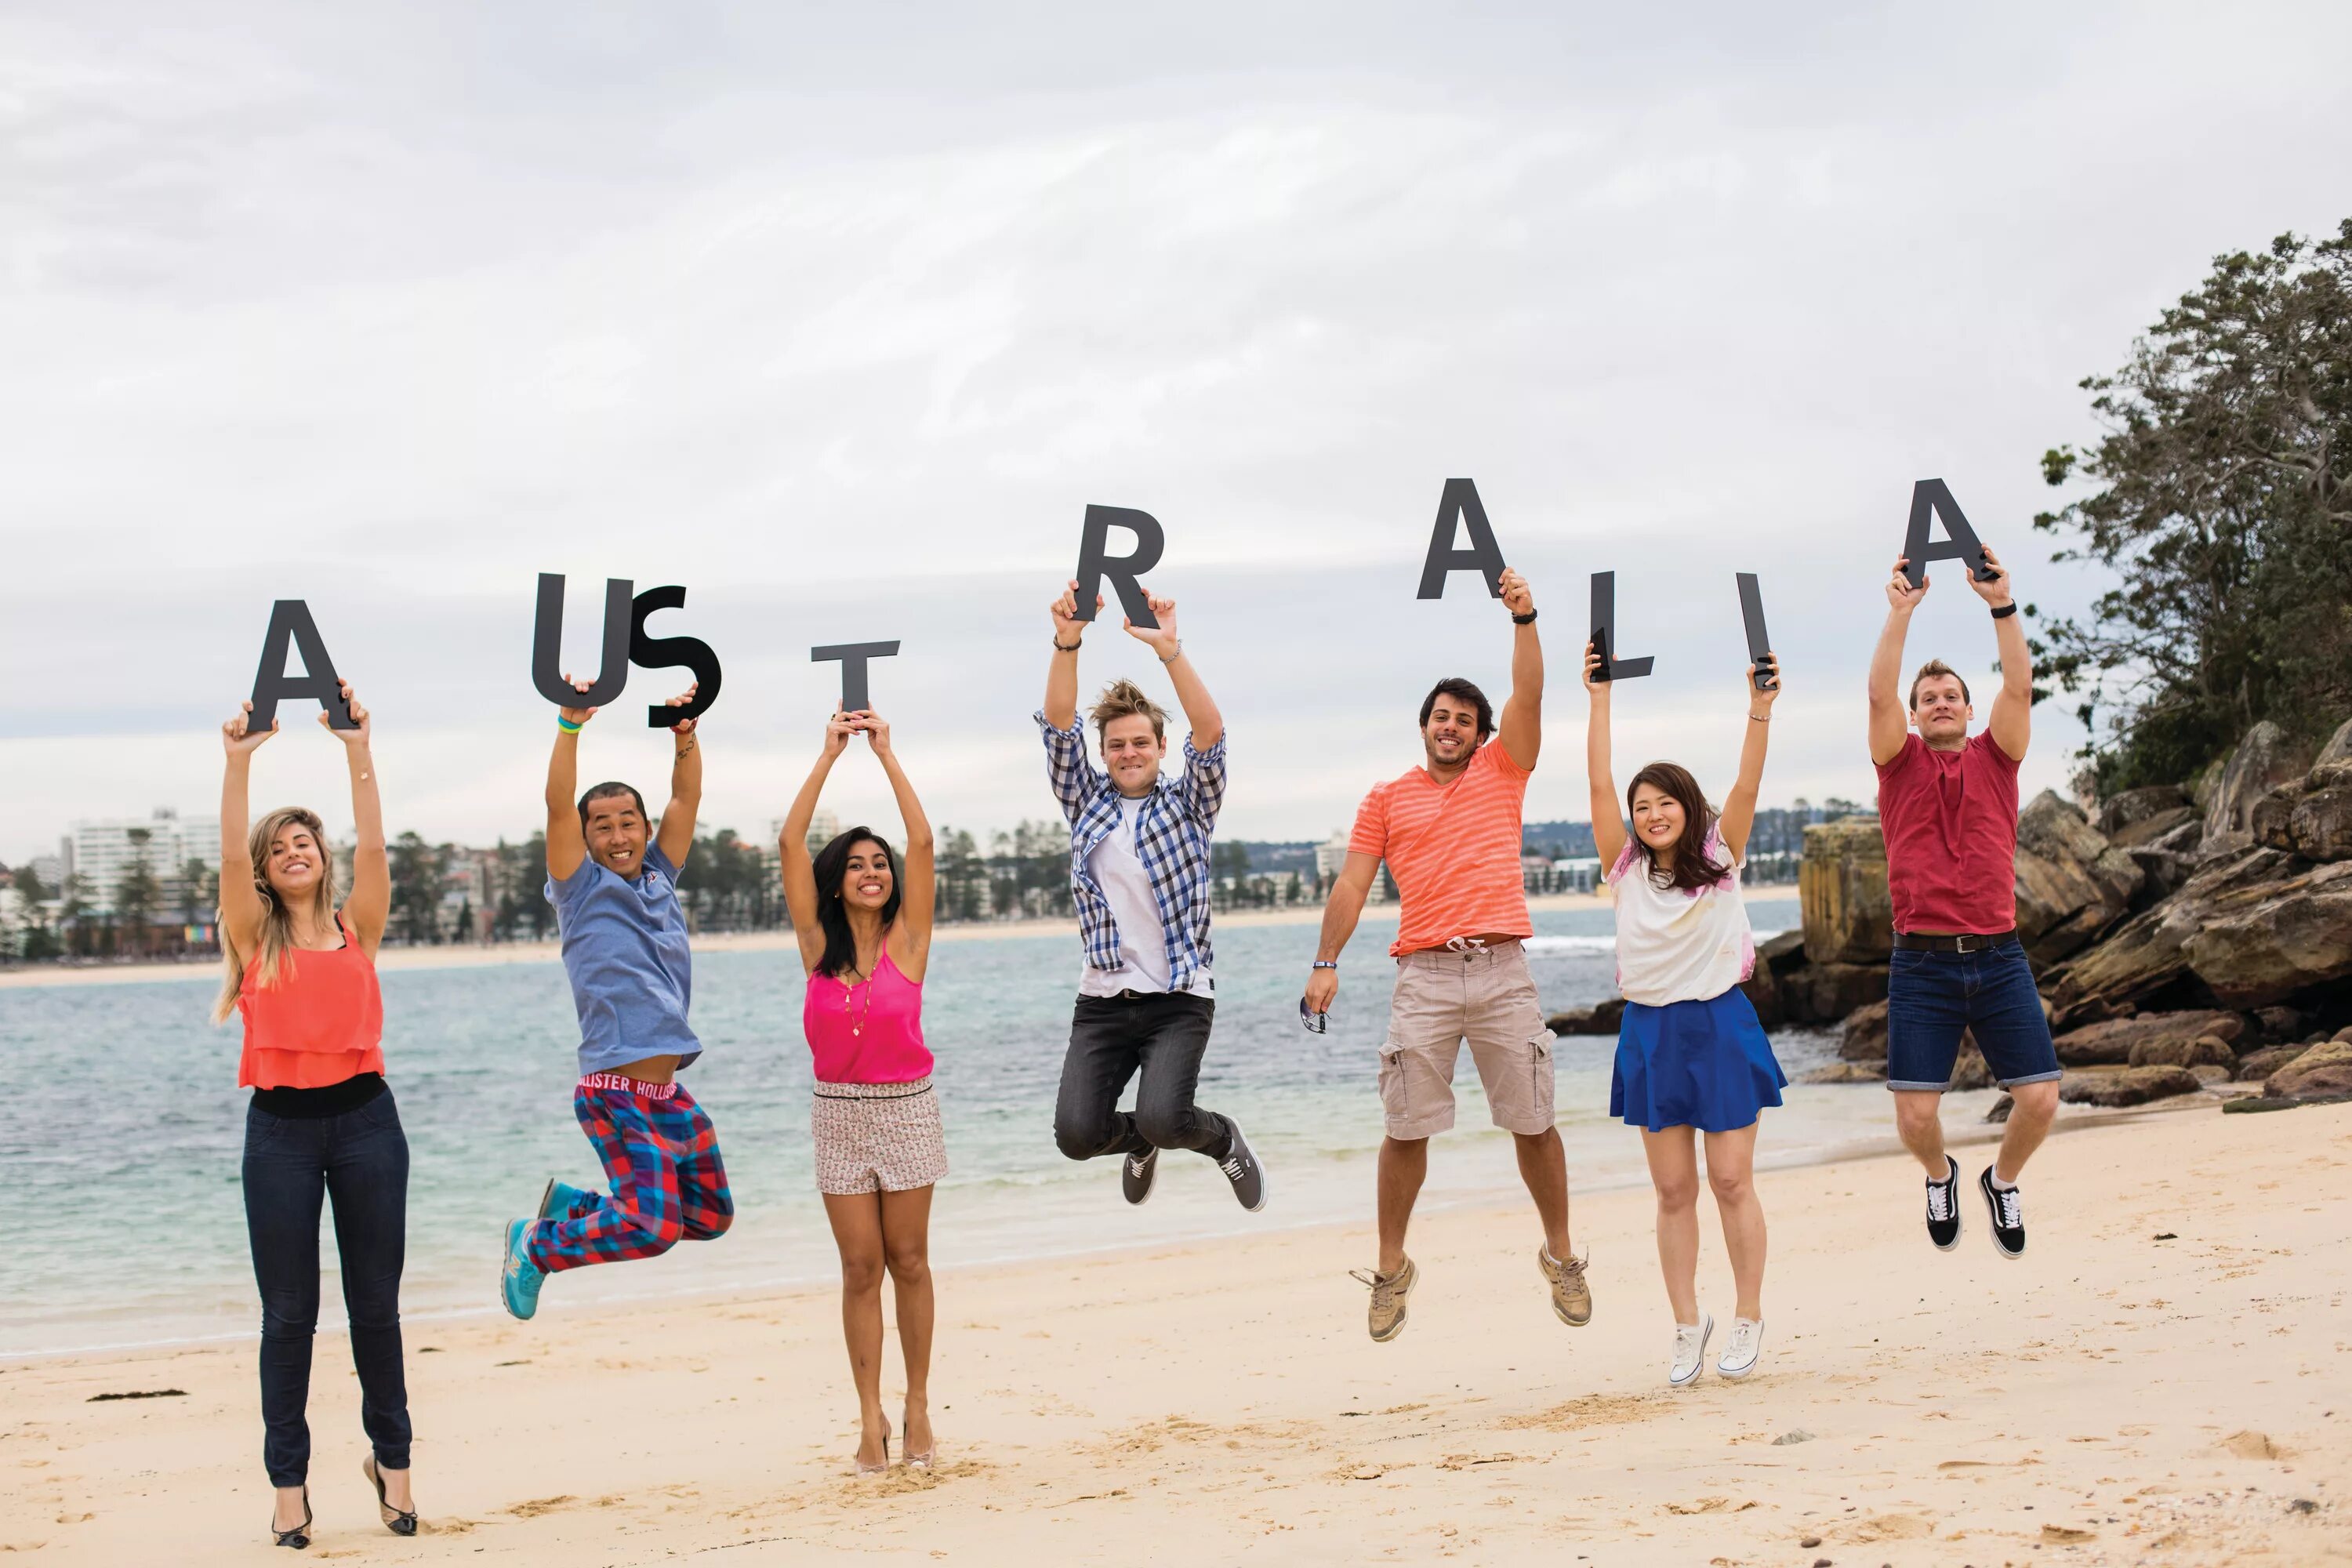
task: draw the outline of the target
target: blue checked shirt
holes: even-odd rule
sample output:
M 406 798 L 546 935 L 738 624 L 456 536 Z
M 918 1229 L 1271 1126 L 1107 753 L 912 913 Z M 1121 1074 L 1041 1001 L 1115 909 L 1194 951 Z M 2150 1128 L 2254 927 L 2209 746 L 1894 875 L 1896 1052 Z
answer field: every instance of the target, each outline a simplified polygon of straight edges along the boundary
M 1213 961 L 1209 931 L 1211 914 L 1210 841 L 1226 786 L 1225 737 L 1202 752 L 1186 737 L 1182 772 L 1173 778 L 1163 770 L 1152 795 L 1139 805 L 1135 848 L 1149 878 L 1163 929 L 1172 992 L 1184 992 Z M 1041 710 L 1034 715 L 1046 752 L 1049 783 L 1072 828 L 1071 881 L 1088 966 L 1109 973 L 1120 969 L 1120 936 L 1106 897 L 1087 872 L 1088 857 L 1120 821 L 1120 795 L 1087 754 L 1082 717 L 1057 730 Z

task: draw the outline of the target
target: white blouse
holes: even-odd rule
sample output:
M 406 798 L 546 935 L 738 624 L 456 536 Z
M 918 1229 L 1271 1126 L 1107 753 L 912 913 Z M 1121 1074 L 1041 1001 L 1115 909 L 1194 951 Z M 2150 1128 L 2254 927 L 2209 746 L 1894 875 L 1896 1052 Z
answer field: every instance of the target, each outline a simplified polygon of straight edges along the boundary
M 1648 852 L 1632 839 L 1604 878 L 1615 893 L 1617 975 L 1620 992 L 1630 1002 L 1653 1006 L 1718 997 L 1750 976 L 1755 960 L 1753 941 L 1739 887 L 1740 863 L 1730 856 L 1718 830 L 1711 827 L 1705 846 L 1711 858 L 1732 867 L 1722 881 L 1699 889 L 1660 888 L 1651 875 Z

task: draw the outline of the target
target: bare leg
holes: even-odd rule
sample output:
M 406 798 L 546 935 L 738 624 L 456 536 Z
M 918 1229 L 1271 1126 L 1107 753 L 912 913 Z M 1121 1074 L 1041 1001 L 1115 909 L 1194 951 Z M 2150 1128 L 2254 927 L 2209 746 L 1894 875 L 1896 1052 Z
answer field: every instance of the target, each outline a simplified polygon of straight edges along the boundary
M 2026 1163 L 2044 1140 L 2057 1110 L 2059 1082 L 2051 1080 L 2019 1085 L 2011 1089 L 2012 1107 L 1994 1167 L 1997 1177 L 2014 1184 Z
M 1696 1143 L 1691 1127 L 1678 1126 L 1658 1131 L 1642 1131 L 1644 1151 L 1657 1197 L 1656 1244 L 1667 1294 L 1676 1324 L 1696 1324 L 1699 1321 L 1695 1279 L 1699 1240 L 1696 1207 L 1698 1182 Z
M 1547 1246 L 1554 1260 L 1566 1260 L 1570 1255 L 1570 1200 L 1563 1144 L 1555 1127 L 1537 1135 L 1514 1134 L 1515 1150 L 1522 1179 L 1532 1197 L 1545 1233 Z
M 928 1385 L 934 1327 L 934 1287 L 928 1259 L 928 1230 L 933 1189 L 929 1185 L 880 1195 L 881 1226 L 887 1265 L 894 1284 L 897 1323 L 901 1341 L 906 1376 L 904 1452 L 913 1457 L 929 1453 L 935 1445 L 928 1408 Z
M 1381 1144 L 1378 1163 L 1378 1206 L 1379 1258 L 1376 1271 L 1384 1276 L 1393 1274 L 1403 1266 L 1405 1237 L 1415 1201 L 1426 1175 L 1428 1139 L 1403 1141 L 1389 1136 Z
M 1927 1171 L 1929 1180 L 1942 1182 L 1949 1173 L 1939 1117 L 1941 1090 L 1895 1090 L 1896 1129 L 1904 1143 Z
M 882 1226 L 882 1206 L 877 1194 L 822 1194 L 841 1256 L 843 1274 L 842 1320 L 860 1410 L 861 1436 L 856 1458 L 861 1465 L 881 1464 L 887 1458 L 888 1426 L 880 1398 L 879 1363 L 883 1337 L 880 1289 L 886 1261 Z
M 1752 1159 L 1759 1124 L 1751 1122 L 1747 1128 L 1705 1135 L 1707 1176 L 1715 1194 L 1735 1280 L 1738 1317 L 1761 1321 L 1760 1293 L 1767 1252 L 1767 1225 L 1752 1179 Z

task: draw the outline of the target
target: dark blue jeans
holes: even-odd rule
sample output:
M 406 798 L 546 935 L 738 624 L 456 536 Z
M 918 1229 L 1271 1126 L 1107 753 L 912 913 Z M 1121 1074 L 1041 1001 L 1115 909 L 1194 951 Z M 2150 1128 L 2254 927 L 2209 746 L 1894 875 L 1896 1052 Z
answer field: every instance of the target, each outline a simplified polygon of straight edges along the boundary
M 2003 1088 L 2058 1079 L 2062 1074 L 2030 964 L 2020 944 L 2014 939 L 1968 954 L 1897 949 L 1890 959 L 1887 1088 L 1895 1090 L 1944 1091 L 1953 1074 L 1963 1030 L 1971 1034 L 1991 1073 Z
M 409 1152 L 392 1093 L 387 1089 L 366 1104 L 341 1115 L 312 1119 L 282 1118 L 249 1108 L 242 1171 L 251 1251 L 263 1309 L 259 1388 L 266 1429 L 264 1457 L 273 1487 L 299 1487 L 306 1479 L 310 1447 L 306 1409 L 320 1287 L 319 1246 L 321 1197 L 331 1194 L 352 1352 L 362 1396 L 362 1423 L 382 1469 L 408 1468 L 412 1434 L 405 1394 L 398 1299 L 403 1265 Z

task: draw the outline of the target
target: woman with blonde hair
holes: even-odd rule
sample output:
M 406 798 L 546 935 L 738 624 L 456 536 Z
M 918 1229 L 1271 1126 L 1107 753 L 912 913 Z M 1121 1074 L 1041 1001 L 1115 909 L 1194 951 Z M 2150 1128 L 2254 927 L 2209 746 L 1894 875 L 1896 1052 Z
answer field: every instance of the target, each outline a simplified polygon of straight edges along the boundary
M 398 1312 L 409 1154 L 394 1099 L 383 1079 L 381 997 L 373 963 L 390 910 L 388 863 L 368 715 L 344 682 L 340 696 L 356 727 L 329 731 L 345 744 L 357 837 L 351 895 L 338 907 L 333 861 L 320 818 L 306 807 L 278 807 L 247 826 L 251 754 L 278 730 L 251 731 L 248 702 L 222 728 L 226 761 L 222 803 L 219 927 L 226 973 L 213 1020 L 241 1015 L 245 1032 L 238 1083 L 251 1089 L 241 1179 L 252 1255 L 264 1310 L 260 1361 L 266 1463 L 277 1497 L 270 1528 L 277 1546 L 307 1549 L 312 1516 L 306 1487 L 310 1439 L 305 1414 L 320 1293 L 319 1223 L 322 1197 L 331 1195 L 349 1329 L 371 1451 L 361 1469 L 375 1489 L 383 1525 L 403 1537 L 417 1532 L 409 1474 L 411 1440 Z

